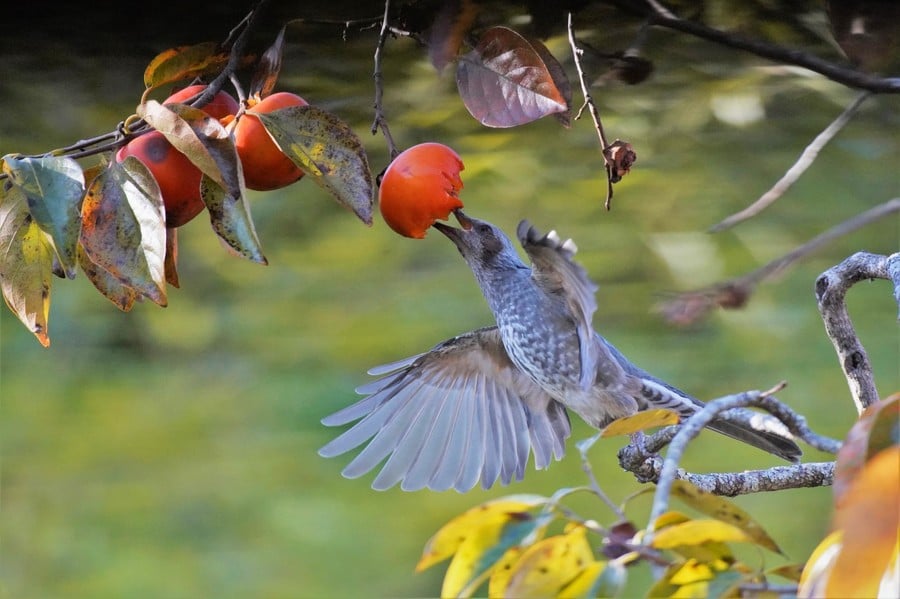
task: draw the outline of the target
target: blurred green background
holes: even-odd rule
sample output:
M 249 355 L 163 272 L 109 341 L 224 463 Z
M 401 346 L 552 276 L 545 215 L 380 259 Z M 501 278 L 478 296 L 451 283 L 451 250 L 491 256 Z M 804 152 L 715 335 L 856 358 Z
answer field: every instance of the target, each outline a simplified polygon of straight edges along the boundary
M 253 216 L 269 266 L 256 265 L 226 253 L 202 216 L 180 230 L 180 289 L 171 289 L 166 309 L 145 302 L 122 314 L 81 276 L 73 281 L 53 280 L 49 349 L 44 349 L 5 307 L 0 315 L 0 430 L 2 434 L 0 588 L 9 597 L 214 597 L 432 596 L 438 594 L 444 565 L 418 574 L 412 570 L 428 537 L 449 518 L 488 498 L 510 493 L 541 493 L 585 483 L 573 442 L 592 433 L 576 420 L 569 456 L 509 487 L 464 494 L 370 490 L 371 477 L 346 481 L 339 473 L 349 457 L 324 460 L 315 451 L 338 431 L 320 426 L 319 418 L 357 399 L 352 389 L 368 380 L 367 368 L 422 351 L 449 337 L 489 323 L 491 316 L 468 269 L 450 243 L 434 232 L 423 241 L 398 237 L 379 219 L 368 229 L 311 182 L 304 180 L 281 191 L 251 194 Z M 595 326 L 639 365 L 704 399 L 789 381 L 780 398 L 808 417 L 816 432 L 841 438 L 856 419 L 848 390 L 816 309 L 812 286 L 819 273 L 856 251 L 896 252 L 899 222 L 893 217 L 845 237 L 758 289 L 745 310 L 718 313 L 705 323 L 682 330 L 666 325 L 653 309 L 665 292 L 691 290 L 748 272 L 845 219 L 898 195 L 898 98 L 871 99 L 785 197 L 752 221 L 712 236 L 705 229 L 754 200 L 782 175 L 809 142 L 856 94 L 816 76 L 660 30 L 651 35 L 644 54 L 656 65 L 652 78 L 638 86 L 606 82 L 593 88 L 608 135 L 633 142 L 639 162 L 617 187 L 612 211 L 603 210 L 605 181 L 595 133 L 587 117 L 565 130 L 552 117 L 508 131 L 482 128 L 469 116 L 457 95 L 451 67 L 439 75 L 413 40 L 389 40 L 385 56 L 385 106 L 393 134 L 402 148 L 428 139 L 452 145 L 465 160 L 463 199 L 469 212 L 513 232 L 521 217 L 578 242 L 580 260 L 600 286 Z M 37 153 L 106 131 L 132 112 L 141 95 L 143 68 L 156 53 L 171 46 L 224 38 L 243 12 L 198 5 L 124 23 L 99 9 L 88 26 L 74 26 L 75 14 L 11 20 L 0 48 L 0 153 Z M 375 30 L 360 31 L 307 22 L 289 27 L 280 89 L 292 91 L 348 121 L 363 140 L 375 175 L 387 165 L 384 138 L 370 135 Z M 751 564 L 804 561 L 828 527 L 831 493 L 826 487 L 737 499 L 766 526 L 789 557 L 748 553 Z M 884 395 L 899 389 L 896 309 L 885 281 L 856 285 L 847 300 Z M 682 466 L 693 471 L 734 471 L 774 465 L 769 456 L 709 432 L 693 443 Z M 617 465 L 621 439 L 596 444 L 590 455 L 601 486 L 618 501 L 641 487 Z M 586 41 L 607 51 L 625 47 L 638 23 L 603 28 L 603 12 L 581 23 Z M 754 33 L 841 60 L 833 46 L 798 28 L 762 26 Z M 581 497 L 570 504 L 583 515 L 610 524 L 613 517 L 601 503 Z M 546 43 L 575 77 L 567 42 L 558 31 Z M 629 504 L 628 515 L 643 527 L 651 501 L 647 495 Z M 729 3 L 709 2 L 718 23 L 729 25 Z M 513 7 L 495 21 L 525 26 Z M 630 593 L 647 583 L 643 566 L 634 571 Z M 305 9 L 287 6 L 274 12 L 273 23 Z M 376 16 L 384 5 L 373 4 L 350 15 Z M 818 3 L 810 3 L 810 20 L 824 23 Z M 808 448 L 807 461 L 828 459 Z

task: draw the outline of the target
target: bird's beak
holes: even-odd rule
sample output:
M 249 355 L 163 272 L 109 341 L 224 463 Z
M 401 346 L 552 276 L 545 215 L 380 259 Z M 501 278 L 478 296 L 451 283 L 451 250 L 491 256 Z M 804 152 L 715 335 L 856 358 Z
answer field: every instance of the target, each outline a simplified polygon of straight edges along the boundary
M 454 227 L 438 221 L 434 222 L 432 226 L 456 243 L 459 239 L 463 231 L 471 230 L 473 224 L 471 219 L 463 213 L 461 209 L 455 209 L 453 212 L 462 229 L 458 229 Z

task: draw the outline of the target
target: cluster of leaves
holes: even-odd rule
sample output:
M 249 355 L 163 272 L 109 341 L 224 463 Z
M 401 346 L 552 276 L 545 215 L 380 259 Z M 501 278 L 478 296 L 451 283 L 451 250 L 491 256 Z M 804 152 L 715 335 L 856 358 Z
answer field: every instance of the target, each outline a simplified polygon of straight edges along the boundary
M 583 520 L 560 503 L 565 497 L 588 488 L 562 489 L 553 496 L 515 495 L 499 498 L 477 506 L 447 522 L 428 542 L 416 570 L 423 570 L 451 557 L 440 595 L 446 597 L 470 597 L 487 581 L 489 597 L 610 597 L 619 595 L 627 582 L 628 569 L 647 562 L 665 570 L 647 596 L 732 596 L 740 584 L 763 583 L 772 575 L 798 580 L 802 566 L 783 566 L 766 571 L 740 561 L 733 550 L 733 543 L 749 543 L 781 555 L 781 549 L 752 517 L 729 500 L 702 491 L 686 481 L 676 481 L 673 495 L 700 515 L 694 516 L 674 510 L 661 515 L 650 529 L 640 530 L 631 522 L 622 521 L 605 528 L 593 520 Z M 547 534 L 554 526 L 563 528 L 558 533 Z M 644 494 L 646 489 L 632 496 L 629 500 Z
M 167 305 L 166 284 L 179 285 L 176 267 L 177 229 L 166 228 L 164 203 L 153 175 L 141 161 L 131 156 L 120 162 L 109 157 L 124 141 L 155 128 L 202 172 L 200 191 L 214 232 L 234 254 L 261 264 L 267 263 L 251 217 L 240 159 L 231 134 L 241 115 L 226 126 L 196 107 L 181 103 L 162 104 L 146 97 L 149 91 L 208 73 L 211 68 L 220 69 L 224 59 L 213 43 L 166 50 L 151 61 L 144 74 L 146 90 L 133 118 L 142 122 L 104 146 L 101 163 L 83 168 L 77 159 L 87 155 L 80 146 L 35 157 L 8 154 L 1 159 L 4 178 L 0 187 L 0 286 L 8 306 L 45 347 L 50 343 L 48 324 L 52 274 L 72 280 L 80 269 L 103 295 L 125 312 L 144 297 L 161 306 Z M 338 117 L 316 106 L 296 106 L 256 115 L 279 147 L 304 173 L 367 224 L 372 224 L 374 185 L 363 144 L 349 126 Z M 274 87 L 281 61 L 260 61 L 250 94 L 266 94 Z M 273 48 L 280 54 L 281 36 Z
M 730 500 L 705 492 L 686 480 L 675 480 L 670 494 L 697 515 L 670 509 L 643 529 L 624 519 L 605 527 L 592 519 L 584 519 L 562 504 L 564 499 L 578 492 L 595 493 L 593 487 L 562 488 L 551 497 L 519 494 L 493 499 L 456 516 L 439 529 L 426 544 L 415 570 L 421 571 L 449 559 L 441 591 L 441 597 L 471 597 L 486 584 L 489 597 L 619 597 L 627 582 L 629 569 L 646 563 L 658 570 L 655 582 L 647 591 L 647 597 L 739 597 L 750 588 L 760 591 L 771 588 L 773 576 L 799 585 L 801 597 L 892 596 L 900 544 L 900 515 L 896 510 L 900 497 L 896 474 L 900 467 L 900 393 L 871 407 L 851 431 L 837 459 L 833 529 L 805 563 L 790 563 L 771 568 L 755 567 L 739 559 L 734 544 L 750 544 L 778 555 L 784 555 L 777 543 L 753 517 Z M 668 423 L 667 410 L 614 423 L 603 435 L 621 434 Z M 627 498 L 619 513 L 633 500 L 653 490 L 647 487 Z

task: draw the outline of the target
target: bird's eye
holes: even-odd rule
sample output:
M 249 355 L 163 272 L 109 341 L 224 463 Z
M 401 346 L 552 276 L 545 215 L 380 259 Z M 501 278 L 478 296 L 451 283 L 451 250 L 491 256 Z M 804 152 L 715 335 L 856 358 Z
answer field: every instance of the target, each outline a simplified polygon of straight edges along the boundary
M 485 235 L 493 233 L 492 232 L 490 225 L 484 224 L 483 223 L 476 226 L 477 230 L 480 234 L 485 234 Z

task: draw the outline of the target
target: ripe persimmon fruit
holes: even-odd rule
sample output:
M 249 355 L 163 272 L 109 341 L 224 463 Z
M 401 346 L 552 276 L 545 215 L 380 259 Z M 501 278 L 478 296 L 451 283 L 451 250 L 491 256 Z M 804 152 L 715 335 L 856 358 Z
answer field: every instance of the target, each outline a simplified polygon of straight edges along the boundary
M 204 105 L 201 109 L 213 118 L 222 119 L 230 115 L 234 115 L 239 109 L 239 104 L 235 98 L 227 92 L 220 90 L 211 101 Z M 195 84 L 184 88 L 170 95 L 163 103 L 182 103 L 205 90 L 207 86 L 203 84 Z
M 116 160 L 121 163 L 127 156 L 135 156 L 151 171 L 160 189 L 165 208 L 166 226 L 170 228 L 180 227 L 195 218 L 205 207 L 200 194 L 201 171 L 183 154 L 173 147 L 163 134 L 157 131 L 152 131 L 130 141 L 116 153 Z M 221 91 L 201 109 L 215 119 L 219 119 L 235 114 L 239 108 L 238 102 L 227 92 Z M 184 102 L 205 89 L 206 85 L 192 85 L 172 94 L 163 103 Z
M 381 180 L 379 191 L 379 207 L 384 220 L 396 232 L 409 238 L 424 238 L 429 227 L 438 219 L 446 220 L 452 211 L 464 206 L 458 195 L 463 186 L 460 173 L 464 168 L 463 162 L 457 153 L 446 145 L 434 142 L 427 142 L 410 147 L 398 155 L 387 168 Z
M 291 159 L 282 152 L 254 113 L 267 113 L 284 107 L 309 105 L 307 101 L 298 95 L 288 92 L 277 92 L 257 101 L 253 97 L 248 102 L 248 110 L 235 125 L 234 134 L 235 147 L 242 164 L 246 187 L 255 190 L 264 191 L 282 188 L 300 179 L 304 173 Z

